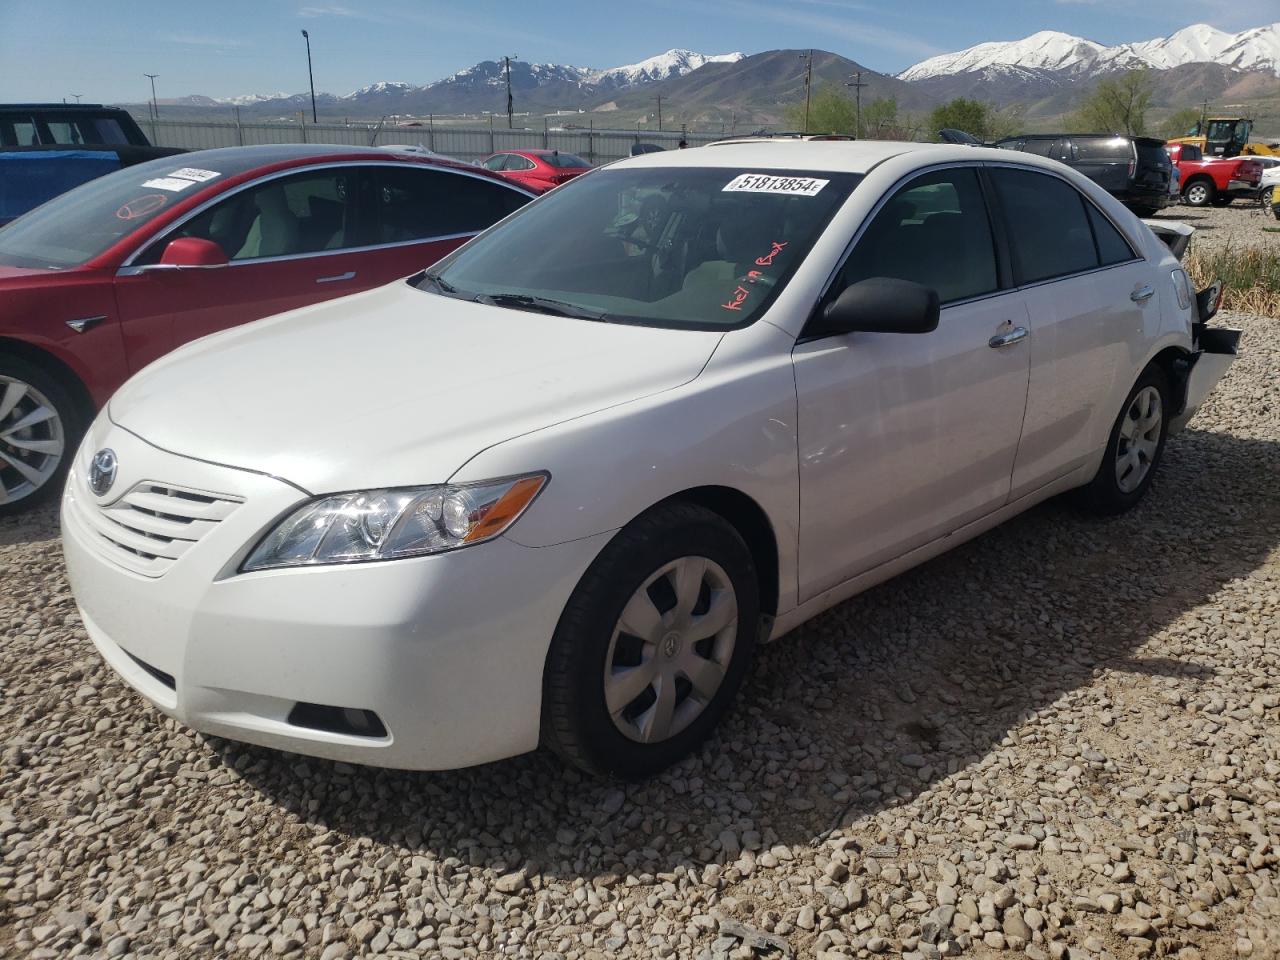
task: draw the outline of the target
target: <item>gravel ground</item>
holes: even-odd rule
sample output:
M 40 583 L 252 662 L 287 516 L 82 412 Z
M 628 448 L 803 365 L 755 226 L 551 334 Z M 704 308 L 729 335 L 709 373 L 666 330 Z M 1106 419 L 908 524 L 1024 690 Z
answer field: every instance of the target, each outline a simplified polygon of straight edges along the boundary
M 1280 232 L 1268 232 L 1263 228 L 1280 228 L 1280 224 L 1270 212 L 1253 203 L 1247 205 L 1241 201 L 1236 201 L 1231 206 L 1223 208 L 1196 208 L 1184 205 L 1167 208 L 1151 219 L 1184 221 L 1198 229 L 1192 241 L 1192 248 L 1230 245 L 1239 248 L 1254 246 L 1280 251 Z
M 1276 958 L 1280 952 L 1280 431 L 1275 372 L 1280 365 L 1280 325 L 1240 316 L 1246 351 L 1189 432 L 1172 442 L 1152 495 L 1131 515 L 1101 523 L 1056 501 L 832 611 L 762 652 L 737 710 L 701 754 L 647 784 L 588 782 L 541 754 L 451 774 L 409 774 L 317 761 L 194 735 L 143 704 L 93 654 L 67 590 L 52 511 L 0 524 L 0 622 L 6 623 L 0 693 L 0 955 L 35 957 L 579 957 L 867 956 Z

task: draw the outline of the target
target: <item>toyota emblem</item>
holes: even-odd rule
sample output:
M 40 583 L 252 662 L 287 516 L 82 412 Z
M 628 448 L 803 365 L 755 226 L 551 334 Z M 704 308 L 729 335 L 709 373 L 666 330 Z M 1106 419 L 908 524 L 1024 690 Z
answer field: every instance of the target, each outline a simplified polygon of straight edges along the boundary
M 93 493 L 99 497 L 106 495 L 111 488 L 116 477 L 118 464 L 116 455 L 113 450 L 107 448 L 99 451 L 94 455 L 92 462 L 88 480 L 89 486 Z

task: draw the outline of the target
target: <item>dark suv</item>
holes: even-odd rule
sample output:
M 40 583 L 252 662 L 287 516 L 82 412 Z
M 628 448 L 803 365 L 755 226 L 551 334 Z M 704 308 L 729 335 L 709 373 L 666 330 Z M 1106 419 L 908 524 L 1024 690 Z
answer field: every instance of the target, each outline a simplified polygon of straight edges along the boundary
M 1160 209 L 1177 201 L 1177 195 L 1171 192 L 1172 164 L 1162 141 L 1154 138 L 1121 136 L 1109 134 L 1031 134 L 1006 138 L 993 144 L 999 148 L 1029 152 L 1057 160 L 1074 168 L 1103 187 L 1139 216 L 1150 216 Z
M 33 104 L 0 104 L 0 225 L 81 183 L 119 168 L 186 151 L 152 146 L 135 120 L 126 110 L 94 104 Z

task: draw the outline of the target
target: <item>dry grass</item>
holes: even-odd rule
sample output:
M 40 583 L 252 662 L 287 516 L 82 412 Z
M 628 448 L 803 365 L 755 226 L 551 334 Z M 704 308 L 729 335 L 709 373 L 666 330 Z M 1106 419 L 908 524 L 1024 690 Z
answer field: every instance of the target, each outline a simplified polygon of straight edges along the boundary
M 1253 247 L 1237 248 L 1230 246 L 1197 250 L 1193 247 L 1186 259 L 1185 265 L 1197 289 L 1201 289 L 1217 278 L 1224 282 L 1223 308 L 1280 319 L 1280 250 Z

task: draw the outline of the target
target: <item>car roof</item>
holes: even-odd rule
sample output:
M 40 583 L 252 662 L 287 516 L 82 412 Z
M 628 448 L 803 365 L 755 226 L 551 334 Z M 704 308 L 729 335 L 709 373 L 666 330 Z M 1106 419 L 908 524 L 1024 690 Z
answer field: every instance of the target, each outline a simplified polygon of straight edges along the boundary
M 843 172 L 864 174 L 885 161 L 897 156 L 910 155 L 917 157 L 921 165 L 954 161 L 975 161 L 986 159 L 1008 163 L 1011 158 L 1009 151 L 952 144 L 869 140 L 855 141 L 823 141 L 792 139 L 723 141 L 699 148 L 648 153 L 620 160 L 610 165 L 610 169 L 650 167 L 724 167 Z
M 510 187 L 511 182 L 479 167 L 444 157 L 386 150 L 378 148 L 327 144 L 299 144 L 293 143 L 227 147 L 193 151 L 147 162 L 152 165 L 207 168 L 228 176 L 237 176 L 263 168 L 304 165 L 308 162 L 340 162 L 350 160 L 371 161 L 385 163 L 407 163 L 463 171 L 470 175 L 486 178 Z

